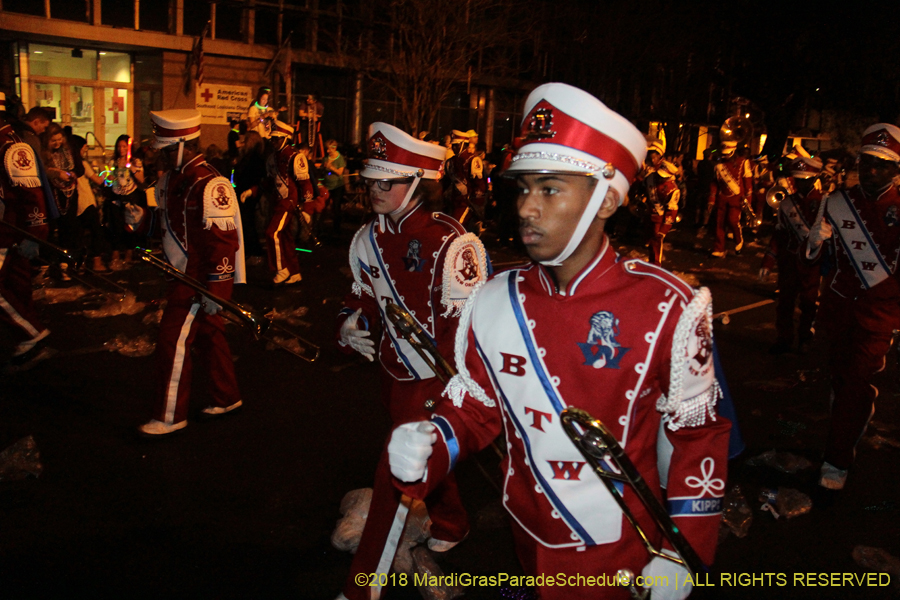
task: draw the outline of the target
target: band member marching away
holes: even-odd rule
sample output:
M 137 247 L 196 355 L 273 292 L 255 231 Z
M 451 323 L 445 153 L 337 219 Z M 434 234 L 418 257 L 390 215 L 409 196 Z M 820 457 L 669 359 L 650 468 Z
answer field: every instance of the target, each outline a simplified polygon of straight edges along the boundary
M 744 243 L 740 222 L 743 203 L 749 201 L 752 191 L 753 180 L 749 161 L 736 152 L 738 142 L 726 141 L 721 144 L 721 158 L 715 167 L 715 181 L 711 183 L 708 204 L 708 211 L 714 206 L 716 210 L 716 238 L 712 256 L 719 258 L 725 257 L 726 224 L 733 235 L 735 243 L 735 253 L 740 253 Z
M 49 357 L 52 352 L 44 343 L 50 332 L 41 322 L 35 310 L 32 298 L 32 282 L 33 271 L 30 261 L 39 255 L 38 242 L 23 238 L 15 232 L 0 224 L 0 318 L 16 342 L 9 368 L 20 369 Z M 4 92 L 0 92 L 0 220 L 27 231 L 41 239 L 46 239 L 49 232 L 44 192 L 39 175 L 37 157 L 32 148 L 14 133 L 11 121 L 15 113 L 12 109 L 7 114 L 7 100 Z
M 439 400 L 443 386 L 428 365 L 383 316 L 387 304 L 396 304 L 412 316 L 446 358 L 451 357 L 459 313 L 470 291 L 487 277 L 487 256 L 479 240 L 446 214 L 430 212 L 425 203 L 441 199 L 440 177 L 445 148 L 418 140 L 386 123 L 373 123 L 368 130 L 368 157 L 361 175 L 369 187 L 369 197 L 377 218 L 362 227 L 356 234 L 350 248 L 350 264 L 354 277 L 354 294 L 348 295 L 340 317 L 340 346 L 374 360 L 377 353 L 383 368 L 385 402 L 395 426 L 427 419 L 426 400 Z M 410 502 L 392 484 L 387 454 L 384 450 L 375 477 L 373 496 L 366 525 L 341 597 L 356 600 L 380 597 L 380 587 L 358 587 L 356 575 L 390 571 Z M 429 549 L 445 552 L 466 537 L 469 527 L 466 513 L 460 501 L 455 481 L 451 476 L 432 489 L 424 498 L 432 522 Z M 379 342 L 370 337 L 378 322 L 382 333 Z
M 290 142 L 294 132 L 292 127 L 276 119 L 272 126 L 272 137 L 275 151 L 267 158 L 266 167 L 270 188 L 274 189 L 276 201 L 272 218 L 266 230 L 268 265 L 275 285 L 290 285 L 301 281 L 299 261 L 293 237 L 290 232 L 293 219 L 298 212 L 300 205 L 307 201 L 312 200 L 315 194 L 309 175 L 308 164 L 305 155 L 295 151 Z M 243 191 L 242 198 L 249 197 L 256 194 L 256 187 Z
M 651 234 L 649 263 L 660 265 L 662 262 L 665 237 L 672 228 L 677 218 L 681 193 L 676 180 L 678 169 L 676 165 L 668 161 L 662 161 L 656 171 L 655 176 L 647 180 L 656 182 L 654 186 L 648 188 L 648 202 L 650 206 L 650 220 L 652 229 Z
M 760 281 L 764 281 L 774 265 L 778 266 L 778 302 L 776 310 L 777 340 L 769 350 L 770 354 L 782 354 L 791 351 L 794 335 L 794 311 L 798 301 L 801 314 L 798 329 L 799 345 L 797 350 L 803 353 L 814 334 L 812 328 L 816 313 L 821 275 L 819 261 L 806 261 L 805 251 L 811 224 L 815 222 L 823 196 L 816 184 L 822 168 L 821 161 L 813 158 L 799 157 L 791 163 L 792 188 L 795 192 L 786 195 L 779 205 L 775 230 L 764 258 L 759 275 Z
M 238 203 L 230 182 L 206 163 L 199 148 L 200 112 L 193 110 L 171 110 L 150 113 L 156 139 L 155 146 L 165 153 L 172 168 L 161 177 L 156 189 L 160 220 L 163 228 L 162 245 L 168 262 L 191 277 L 205 283 L 211 294 L 227 300 L 231 298 L 233 284 L 245 282 Z M 210 375 L 212 405 L 201 410 L 204 417 L 217 417 L 240 407 L 242 403 L 235 376 L 231 354 L 225 337 L 221 306 L 182 283 L 174 281 L 167 292 L 167 304 L 161 320 L 156 352 L 157 384 L 153 419 L 139 428 L 139 433 L 146 437 L 162 437 L 186 427 L 193 365 L 192 355 Z M 140 207 L 132 206 L 126 220 L 137 228 L 146 227 L 150 221 Z
M 829 345 L 829 364 L 832 380 L 831 423 L 826 444 L 819 485 L 837 491 L 844 487 L 849 469 L 854 459 L 856 445 L 864 433 L 873 414 L 878 391 L 870 382 L 873 375 L 883 369 L 894 331 L 900 328 L 900 283 L 898 279 L 898 256 L 900 252 L 900 194 L 892 181 L 900 172 L 900 128 L 880 122 L 864 131 L 858 163 L 860 184 L 846 191 L 839 190 L 826 197 L 823 216 L 812 226 L 808 240 L 808 257 L 815 258 L 822 250 L 823 242 L 834 255 L 834 268 L 826 274 L 818 320 L 825 328 Z
M 708 289 L 694 290 L 661 267 L 617 256 L 602 228 L 625 197 L 646 153 L 645 139 L 632 124 L 587 93 L 564 84 L 546 84 L 533 91 L 526 101 L 523 129 L 525 140 L 507 173 L 518 178 L 520 233 L 533 264 L 499 274 L 473 293 L 462 315 L 456 346 L 457 375 L 446 388 L 449 397 L 429 420 L 396 427 L 389 445 L 390 465 L 401 489 L 417 498 L 429 492 L 458 461 L 485 446 L 502 432 L 509 452 L 505 464 L 504 506 L 511 515 L 518 555 L 526 573 L 604 573 L 612 581 L 618 569 L 627 568 L 648 577 L 667 576 L 672 585 L 654 589 L 653 598 L 685 598 L 691 586 L 674 588 L 675 575 L 683 584 L 688 570 L 662 557 L 651 557 L 602 482 L 586 469 L 584 459 L 560 426 L 559 413 L 569 404 L 585 409 L 611 429 L 658 499 L 666 488 L 670 515 L 705 563 L 713 561 L 726 474 L 729 421 L 715 413 L 719 389 L 714 378 L 711 332 L 712 313 Z M 625 587 L 547 587 L 540 588 L 541 599 L 628 598 Z M 624 500 L 657 543 L 661 536 L 631 488 L 624 488 Z

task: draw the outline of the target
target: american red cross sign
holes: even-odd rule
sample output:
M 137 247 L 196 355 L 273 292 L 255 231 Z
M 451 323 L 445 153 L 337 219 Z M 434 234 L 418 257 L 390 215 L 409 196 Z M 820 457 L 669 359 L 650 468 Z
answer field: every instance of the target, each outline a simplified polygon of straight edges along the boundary
M 111 104 L 110 109 L 113 113 L 113 122 L 117 125 L 119 122 L 119 112 L 125 110 L 125 103 L 124 105 L 125 98 L 118 95 L 120 90 L 114 88 L 113 92 L 113 96 L 111 100 Z
M 215 95 L 210 92 L 208 86 L 201 95 L 204 101 L 208 103 L 211 98 Z

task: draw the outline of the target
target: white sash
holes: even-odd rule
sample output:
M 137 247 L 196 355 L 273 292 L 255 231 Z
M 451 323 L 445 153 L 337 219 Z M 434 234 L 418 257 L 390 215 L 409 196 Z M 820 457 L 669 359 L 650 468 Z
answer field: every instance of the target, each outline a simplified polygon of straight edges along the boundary
M 716 171 L 720 177 L 725 183 L 732 195 L 741 195 L 741 187 L 739 182 L 735 180 L 727 165 L 723 163 L 716 164 Z M 744 167 L 742 163 L 740 167 Z
M 521 437 L 529 467 L 540 489 L 554 508 L 550 516 L 562 519 L 572 531 L 572 542 L 561 546 L 597 545 L 618 541 L 621 536 L 622 513 L 614 499 L 570 440 L 560 424 L 559 415 L 567 405 L 557 389 L 559 378 L 549 374 L 542 358 L 545 350 L 538 347 L 531 329 L 533 325 L 523 307 L 517 284 L 518 270 L 499 275 L 481 290 L 473 317 L 473 327 L 479 348 L 507 414 Z M 515 374 L 501 372 L 503 357 L 501 353 L 525 358 L 523 373 L 514 367 Z M 544 431 L 532 426 L 537 418 Z M 537 415 L 536 411 L 549 414 L 549 418 Z M 564 470 L 567 478 L 559 478 Z M 509 509 L 509 499 L 503 503 Z M 515 474 L 507 473 L 507 479 Z
M 360 267 L 369 273 L 369 278 L 373 286 L 374 296 L 382 314 L 382 320 L 385 325 L 385 332 L 391 340 L 394 350 L 412 375 L 408 380 L 422 380 L 435 377 L 434 372 L 407 341 L 397 332 L 384 310 L 387 304 L 393 302 L 411 314 L 391 281 L 391 276 L 382 258 L 381 252 L 376 242 L 374 233 L 377 222 L 372 222 L 366 229 L 360 237 L 365 249 L 365 257 L 358 257 Z M 429 329 L 413 316 L 413 317 L 432 342 L 436 344 L 434 339 L 429 333 Z M 373 276 L 370 266 L 376 266 L 380 271 L 377 277 Z M 364 260 L 372 261 L 367 264 Z
M 790 225 L 793 231 L 801 241 L 805 241 L 809 236 L 809 226 L 805 221 L 798 207 L 791 197 L 787 195 L 781 203 L 780 209 L 784 217 Z
M 881 253 L 877 250 L 875 243 L 847 194 L 842 192 L 830 195 L 827 214 L 833 228 L 840 240 L 856 272 L 866 289 L 870 289 L 891 276 L 891 271 Z

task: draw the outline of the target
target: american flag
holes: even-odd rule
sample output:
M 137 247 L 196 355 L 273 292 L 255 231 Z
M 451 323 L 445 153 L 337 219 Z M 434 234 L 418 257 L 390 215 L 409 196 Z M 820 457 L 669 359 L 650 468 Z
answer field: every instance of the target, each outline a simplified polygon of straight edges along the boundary
M 202 86 L 204 77 L 204 50 L 203 48 L 204 40 L 209 31 L 210 26 L 210 22 L 208 21 L 203 30 L 199 38 L 194 45 L 194 57 L 197 68 L 196 75 L 197 84 Z

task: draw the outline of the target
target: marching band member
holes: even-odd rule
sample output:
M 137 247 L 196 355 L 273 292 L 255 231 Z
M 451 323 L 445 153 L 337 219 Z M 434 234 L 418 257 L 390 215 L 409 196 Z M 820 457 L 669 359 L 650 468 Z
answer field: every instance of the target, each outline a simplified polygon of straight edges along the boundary
M 768 191 L 775 183 L 774 176 L 769 166 L 768 158 L 765 154 L 761 154 L 753 159 L 752 164 L 753 186 L 753 209 L 760 221 L 763 217 L 766 206 L 766 195 Z
M 562 429 L 558 415 L 569 404 L 585 409 L 612 431 L 659 500 L 666 489 L 669 514 L 706 564 L 713 562 L 727 467 L 729 420 L 715 414 L 720 391 L 715 380 L 711 336 L 712 308 L 708 289 L 694 290 L 661 267 L 617 256 L 602 228 L 623 200 L 647 152 L 644 138 L 632 124 L 587 93 L 562 83 L 540 85 L 526 100 L 523 123 L 524 142 L 507 173 L 518 179 L 520 234 L 533 264 L 499 274 L 473 293 L 464 310 L 456 340 L 457 375 L 444 392 L 453 400 L 439 404 L 433 418 L 396 427 L 387 450 L 398 487 L 414 497 L 424 497 L 460 459 L 482 448 L 502 432 L 508 449 L 503 504 L 511 515 L 517 551 L 526 573 L 606 573 L 611 580 L 620 568 L 683 581 L 688 571 L 661 557 L 650 558 L 636 532 L 623 522 L 622 512 Z M 541 598 L 626 598 L 627 589 L 617 587 L 542 587 Z M 656 543 L 662 537 L 632 489 L 624 488 L 624 499 Z M 653 598 L 685 598 L 691 589 L 673 585 L 654 589 Z
M 651 208 L 650 219 L 652 229 L 651 233 L 650 246 L 651 251 L 649 259 L 649 263 L 660 265 L 662 261 L 664 241 L 665 237 L 672 228 L 677 218 L 681 196 L 681 192 L 676 179 L 678 172 L 678 166 L 668 161 L 661 161 L 652 180 L 656 183 L 652 188 L 648 186 L 648 202 Z
M 9 368 L 21 369 L 51 355 L 53 351 L 46 347 L 44 341 L 51 333 L 42 323 L 34 307 L 32 296 L 32 283 L 33 271 L 30 261 L 38 256 L 40 250 L 36 241 L 25 239 L 8 228 L 0 226 L 0 318 L 16 342 Z M 32 147 L 14 133 L 11 121 L 16 113 L 11 108 L 7 113 L 7 99 L 4 92 L 0 92 L 0 220 L 25 230 L 41 239 L 46 239 L 49 232 L 44 192 L 38 170 L 38 159 Z
M 794 337 L 794 311 L 798 301 L 801 314 L 798 330 L 799 344 L 798 351 L 802 353 L 814 335 L 812 327 L 815 319 L 821 274 L 818 261 L 812 262 L 805 260 L 805 250 L 811 224 L 815 222 L 823 196 L 816 183 L 822 168 L 821 160 L 799 156 L 790 164 L 794 193 L 786 195 L 779 206 L 775 230 L 764 258 L 759 275 L 760 281 L 764 281 L 776 262 L 778 267 L 778 302 L 776 310 L 776 341 L 769 351 L 772 355 L 790 352 Z
M 276 201 L 272 218 L 266 230 L 268 264 L 270 271 L 274 274 L 273 285 L 290 285 L 301 281 L 299 261 L 293 237 L 290 232 L 293 219 L 302 203 L 312 199 L 314 195 L 313 186 L 309 176 L 308 163 L 305 154 L 295 151 L 290 141 L 294 133 L 293 127 L 275 119 L 272 126 L 272 137 L 275 151 L 267 158 L 266 167 L 270 187 L 274 189 Z M 244 192 L 241 197 L 255 194 L 255 188 Z
M 169 110 L 150 113 L 156 139 L 155 147 L 164 150 L 172 169 L 163 175 L 156 188 L 160 219 L 163 229 L 162 245 L 167 261 L 182 272 L 205 283 L 211 293 L 220 298 L 230 300 L 233 284 L 245 282 L 238 203 L 230 182 L 206 163 L 199 147 L 201 114 L 195 110 Z M 203 417 L 217 417 L 242 406 L 230 351 L 225 337 L 220 305 L 176 280 L 167 291 L 167 304 L 161 320 L 156 352 L 157 384 L 153 419 L 139 428 L 139 433 L 146 437 L 163 437 L 186 427 L 193 362 L 191 350 L 197 351 L 197 359 L 210 376 L 213 405 L 202 410 Z M 149 225 L 141 207 L 130 205 L 127 223 L 139 228 Z
M 391 125 L 375 122 L 368 129 L 368 158 L 360 175 L 369 187 L 369 196 L 376 218 L 359 229 L 350 246 L 350 264 L 354 277 L 353 294 L 347 296 L 340 318 L 340 344 L 348 352 L 357 351 L 371 361 L 378 357 L 383 368 L 384 399 L 395 426 L 427 419 L 426 400 L 439 400 L 443 385 L 413 348 L 398 333 L 384 315 L 385 307 L 392 302 L 410 313 L 446 358 L 451 356 L 459 312 L 472 289 L 487 277 L 487 255 L 479 240 L 449 216 L 428 210 L 427 202 L 439 201 L 441 169 L 446 150 L 440 146 L 418 140 Z M 356 600 L 380 597 L 380 587 L 358 587 L 356 575 L 390 570 L 410 501 L 393 487 L 386 450 L 382 454 L 376 474 L 370 512 L 341 597 Z M 455 480 L 449 476 L 423 496 L 432 522 L 429 549 L 445 552 L 463 539 L 469 531 L 468 519 L 460 501 Z M 370 337 L 379 322 L 382 334 L 378 343 Z
M 821 251 L 824 242 L 834 257 L 834 268 L 826 274 L 819 315 L 828 337 L 832 386 L 831 421 L 819 483 L 824 488 L 839 490 L 845 486 L 848 470 L 854 459 L 856 444 L 865 432 L 879 391 L 870 383 L 873 375 L 883 369 L 894 331 L 900 328 L 900 285 L 897 266 L 900 253 L 900 193 L 892 181 L 900 172 L 900 127 L 880 122 L 864 131 L 858 162 L 860 184 L 846 191 L 838 190 L 825 199 L 824 213 L 810 229 L 807 256 L 814 259 Z
M 708 205 L 710 211 L 715 205 L 716 213 L 716 238 L 712 257 L 725 258 L 726 223 L 732 233 L 735 241 L 735 253 L 740 254 L 744 244 L 740 222 L 743 203 L 749 200 L 752 189 L 752 174 L 749 161 L 737 153 L 737 142 L 726 141 L 721 144 L 721 157 L 715 168 L 715 180 L 710 186 Z

